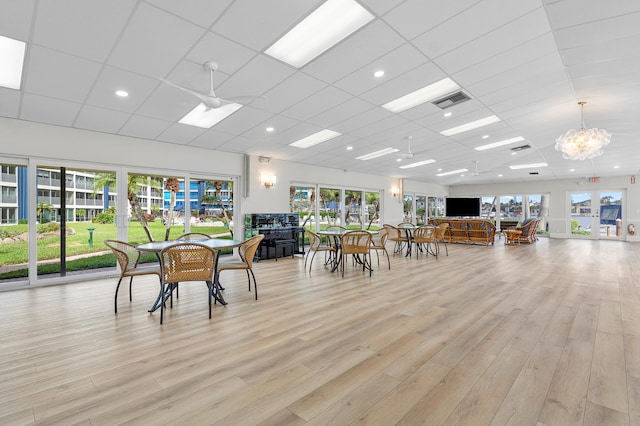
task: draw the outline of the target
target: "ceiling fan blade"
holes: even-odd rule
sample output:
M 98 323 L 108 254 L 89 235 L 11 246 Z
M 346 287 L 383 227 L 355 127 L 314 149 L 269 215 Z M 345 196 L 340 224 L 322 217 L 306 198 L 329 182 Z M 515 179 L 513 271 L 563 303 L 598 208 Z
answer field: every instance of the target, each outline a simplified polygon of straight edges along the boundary
M 210 101 L 210 97 L 202 93 L 198 92 L 192 90 L 178 85 L 170 81 L 163 78 L 160 78 L 161 81 L 175 88 L 190 94 L 196 97 L 202 101 L 206 105 L 211 102 Z

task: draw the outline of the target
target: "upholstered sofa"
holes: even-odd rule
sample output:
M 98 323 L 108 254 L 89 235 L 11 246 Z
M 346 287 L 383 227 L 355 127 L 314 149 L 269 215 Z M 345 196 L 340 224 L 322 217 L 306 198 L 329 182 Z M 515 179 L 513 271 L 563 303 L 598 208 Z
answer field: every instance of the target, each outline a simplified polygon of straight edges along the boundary
M 493 245 L 495 241 L 495 236 L 496 228 L 494 223 L 485 219 L 434 218 L 430 218 L 429 223 L 435 226 L 444 223 L 449 223 L 448 235 L 444 235 L 448 242 L 457 243 Z

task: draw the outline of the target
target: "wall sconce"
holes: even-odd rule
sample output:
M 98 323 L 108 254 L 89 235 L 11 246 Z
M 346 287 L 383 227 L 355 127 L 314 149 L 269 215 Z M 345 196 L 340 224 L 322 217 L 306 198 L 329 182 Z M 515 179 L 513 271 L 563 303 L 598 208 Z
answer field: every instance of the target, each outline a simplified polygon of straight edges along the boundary
M 397 186 L 393 186 L 391 191 L 393 196 L 396 197 L 399 195 L 399 191 L 400 192 L 398 187 Z
M 276 183 L 276 176 L 274 175 L 262 175 L 261 178 L 262 183 L 267 189 L 273 187 Z

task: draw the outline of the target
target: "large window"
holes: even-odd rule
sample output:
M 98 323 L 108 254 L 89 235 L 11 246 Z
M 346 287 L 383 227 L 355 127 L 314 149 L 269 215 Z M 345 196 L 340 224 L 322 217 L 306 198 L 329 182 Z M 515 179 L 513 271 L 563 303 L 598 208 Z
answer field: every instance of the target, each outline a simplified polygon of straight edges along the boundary
M 319 205 L 320 213 L 320 226 L 323 227 L 323 225 L 330 226 L 334 225 L 343 226 L 341 218 L 342 209 L 341 200 L 341 190 L 337 188 L 320 188 L 319 192 L 320 196 L 320 207 Z

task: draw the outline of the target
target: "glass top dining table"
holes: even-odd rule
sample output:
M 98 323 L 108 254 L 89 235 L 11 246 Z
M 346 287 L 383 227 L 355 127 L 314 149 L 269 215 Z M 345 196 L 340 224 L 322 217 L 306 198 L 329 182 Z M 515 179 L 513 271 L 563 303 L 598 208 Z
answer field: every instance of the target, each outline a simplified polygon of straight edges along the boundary
M 145 253 L 154 253 L 159 256 L 160 252 L 164 249 L 173 245 L 181 243 L 193 242 L 205 245 L 210 248 L 217 251 L 227 248 L 233 248 L 238 247 L 244 242 L 241 240 L 211 238 L 213 239 L 192 240 L 188 241 L 182 240 L 154 241 L 136 246 L 136 250 Z M 214 290 L 213 297 L 223 305 L 227 304 L 221 292 L 223 289 L 219 282 L 218 265 L 219 256 L 215 256 L 213 283 Z M 164 301 L 168 298 L 175 287 L 175 284 L 167 284 L 166 288 L 162 288 L 155 302 L 149 310 L 149 312 L 153 312 L 159 308 Z

